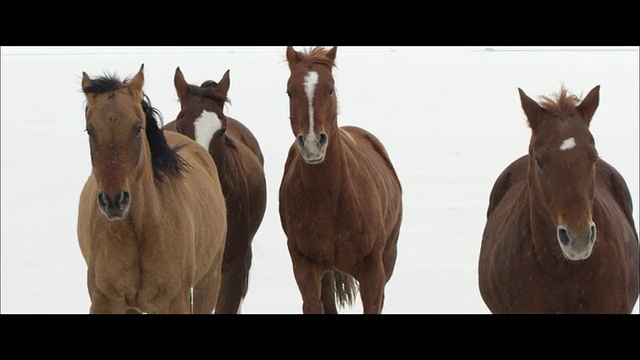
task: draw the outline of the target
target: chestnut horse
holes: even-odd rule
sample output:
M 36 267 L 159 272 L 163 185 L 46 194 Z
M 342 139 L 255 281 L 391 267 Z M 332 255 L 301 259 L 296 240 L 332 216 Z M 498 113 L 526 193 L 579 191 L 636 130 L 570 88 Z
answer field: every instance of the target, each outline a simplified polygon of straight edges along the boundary
M 492 313 L 631 313 L 639 295 L 639 258 L 638 237 L 632 215 L 632 201 L 626 182 L 618 171 L 599 156 L 589 126 L 598 105 L 600 87 L 596 86 L 582 101 L 562 87 L 558 93 L 537 103 L 519 89 L 521 104 L 532 132 L 528 153 L 511 163 L 497 179 L 491 192 L 479 259 L 479 287 L 482 298 Z
M 295 140 L 289 150 L 279 194 L 281 224 L 286 235 L 295 278 L 303 300 L 303 313 L 337 313 L 336 298 L 341 307 L 352 304 L 359 289 L 364 313 L 382 313 L 386 284 L 391 278 L 396 261 L 398 240 L 402 217 L 402 188 L 395 170 L 383 145 L 373 134 L 355 126 L 339 126 L 337 122 L 338 107 L 332 70 L 335 66 L 337 46 L 327 50 L 319 46 L 301 53 L 288 46 L 286 53 L 290 74 L 287 85 L 290 109 L 290 122 Z
M 191 138 L 208 150 L 218 168 L 219 178 L 226 201 L 228 230 L 222 268 L 222 281 L 218 304 L 215 310 L 216 314 L 240 313 L 240 305 L 248 290 L 249 275 L 252 259 L 252 241 L 263 219 L 266 208 L 266 178 L 264 172 L 264 159 L 258 141 L 250 130 L 238 120 L 225 115 L 223 108 L 228 101 L 227 94 L 230 86 L 229 69 L 218 83 L 209 79 L 200 86 L 188 84 L 179 67 L 175 70 L 174 83 L 181 106 L 181 110 L 176 119 L 166 125 L 165 129 L 175 130 Z
M 133 78 L 120 80 L 111 74 L 91 79 L 83 72 L 82 89 L 86 97 L 86 131 L 89 137 L 92 171 L 81 193 L 77 228 L 80 248 L 88 267 L 87 283 L 91 301 L 90 313 L 212 313 L 216 305 L 221 279 L 221 267 L 227 229 L 224 200 L 215 165 L 208 153 L 188 137 L 169 131 L 163 132 L 157 123 L 159 114 L 143 91 L 144 78 L 143 65 Z

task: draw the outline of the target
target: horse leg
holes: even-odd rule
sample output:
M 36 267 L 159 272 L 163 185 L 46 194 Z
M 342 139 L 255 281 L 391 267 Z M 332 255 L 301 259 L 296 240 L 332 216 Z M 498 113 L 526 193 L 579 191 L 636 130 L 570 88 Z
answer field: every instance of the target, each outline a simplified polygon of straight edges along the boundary
M 212 314 L 216 306 L 221 286 L 221 262 L 217 259 L 212 264 L 208 272 L 195 285 L 193 291 L 193 314 Z
M 216 314 L 238 314 L 240 310 L 240 304 L 246 295 L 248 287 L 248 278 L 252 254 L 251 253 L 250 240 L 243 239 L 243 248 L 233 253 L 225 254 L 222 266 L 222 276 L 220 292 L 215 311 Z M 224 250 L 231 249 L 231 245 Z
M 186 287 L 181 289 L 175 298 L 165 307 L 158 310 L 155 314 L 189 314 L 191 311 L 191 291 L 190 287 Z
M 382 259 L 384 265 L 385 279 L 385 285 L 389 281 L 393 274 L 397 258 L 397 246 L 399 235 L 400 228 L 402 217 L 402 210 L 395 225 L 388 239 L 383 252 Z M 380 308 L 382 309 L 384 305 L 384 292 L 383 292 L 381 305 Z
M 322 276 L 321 291 L 321 296 L 322 302 L 324 306 L 324 314 L 336 314 L 338 313 L 335 301 L 335 292 L 333 276 L 333 272 L 327 272 Z
M 324 306 L 321 300 L 321 280 L 326 270 L 320 265 L 312 262 L 305 256 L 294 249 L 290 248 L 290 252 L 292 260 L 294 276 L 302 297 L 303 305 L 303 314 L 324 314 Z
M 128 307 L 126 301 L 124 297 L 117 299 L 110 298 L 103 293 L 96 289 L 90 292 L 91 303 L 90 312 L 92 314 L 122 314 L 126 313 Z
M 396 224 L 393 229 L 386 243 L 384 248 L 382 260 L 384 265 L 385 275 L 385 283 L 389 281 L 393 273 L 396 262 L 397 256 L 397 246 L 402 216 L 402 213 L 401 213 Z
M 380 255 L 375 253 L 370 255 L 365 259 L 363 271 L 361 272 L 359 277 L 357 278 L 360 283 L 360 288 L 361 298 L 363 305 L 363 312 L 366 314 L 380 314 L 382 311 L 384 297 L 385 275 L 385 269 Z

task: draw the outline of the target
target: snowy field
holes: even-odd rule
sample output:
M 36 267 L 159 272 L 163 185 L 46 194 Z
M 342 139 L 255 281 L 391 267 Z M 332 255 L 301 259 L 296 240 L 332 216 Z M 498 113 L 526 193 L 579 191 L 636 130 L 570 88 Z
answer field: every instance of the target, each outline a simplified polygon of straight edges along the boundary
M 518 86 L 533 98 L 557 91 L 562 84 L 580 96 L 601 84 L 601 99 L 591 127 L 599 154 L 621 172 L 631 189 L 637 230 L 639 221 L 639 53 L 637 47 L 544 48 L 464 47 L 338 47 L 336 85 L 340 111 L 338 123 L 362 126 L 380 137 L 394 162 L 404 189 L 404 213 L 396 270 L 386 289 L 385 314 L 489 314 L 477 286 L 477 264 L 490 187 L 504 167 L 527 151 L 530 134 L 518 99 Z M 86 314 L 90 305 L 86 284 L 86 266 L 77 243 L 76 228 L 79 194 L 90 172 L 89 148 L 84 125 L 84 96 L 79 89 L 82 71 L 92 76 L 108 72 L 129 76 L 145 64 L 146 93 L 168 123 L 178 114 L 179 106 L 173 83 L 174 71 L 179 65 L 189 83 L 199 84 L 206 79 L 219 80 L 227 68 L 231 70 L 230 104 L 226 114 L 242 121 L 255 133 L 264 151 L 269 201 L 264 221 L 253 243 L 254 256 L 248 295 L 241 309 L 244 314 L 300 314 L 302 307 L 278 214 L 278 190 L 288 148 L 294 139 L 288 121 L 288 99 L 284 91 L 289 73 L 282 47 L 2 47 L 1 70 L 1 314 Z M 341 313 L 361 314 L 361 302 Z

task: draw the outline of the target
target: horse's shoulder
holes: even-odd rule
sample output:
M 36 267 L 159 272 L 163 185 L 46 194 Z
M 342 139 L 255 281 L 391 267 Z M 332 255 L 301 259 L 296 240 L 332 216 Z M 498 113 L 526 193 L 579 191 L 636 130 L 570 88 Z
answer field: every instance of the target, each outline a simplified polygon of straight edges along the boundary
M 633 204 L 629 188 L 623 176 L 611 165 L 603 159 L 599 159 L 597 163 L 596 162 L 598 177 L 604 182 L 605 187 L 613 198 L 623 210 L 627 219 L 633 223 Z
M 391 162 L 389 158 L 386 150 L 382 142 L 371 132 L 360 127 L 350 125 L 346 125 L 340 127 L 343 142 L 349 142 L 357 147 L 365 144 L 370 147 L 391 165 Z
M 383 144 L 374 134 L 369 131 L 359 127 L 350 125 L 347 125 L 340 127 L 343 137 L 343 142 L 349 142 L 356 147 L 361 147 L 364 141 L 368 146 L 363 148 L 370 148 L 383 159 L 395 178 L 398 179 L 398 177 L 392 162 Z
M 523 155 L 523 156 L 515 160 L 505 168 L 496 180 L 490 194 L 489 206 L 487 212 L 487 217 L 489 217 L 500 203 L 509 190 L 517 183 L 526 179 L 527 173 L 528 155 Z

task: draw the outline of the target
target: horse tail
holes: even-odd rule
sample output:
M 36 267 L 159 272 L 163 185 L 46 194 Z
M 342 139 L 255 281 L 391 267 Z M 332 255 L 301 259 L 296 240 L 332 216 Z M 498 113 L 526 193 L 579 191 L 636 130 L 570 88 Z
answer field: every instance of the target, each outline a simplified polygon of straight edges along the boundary
M 352 306 L 354 304 L 355 298 L 359 290 L 359 285 L 357 281 L 351 276 L 345 273 L 338 271 L 333 271 L 334 286 L 334 290 L 335 296 L 339 306 L 343 308 L 348 305 L 348 306 Z

